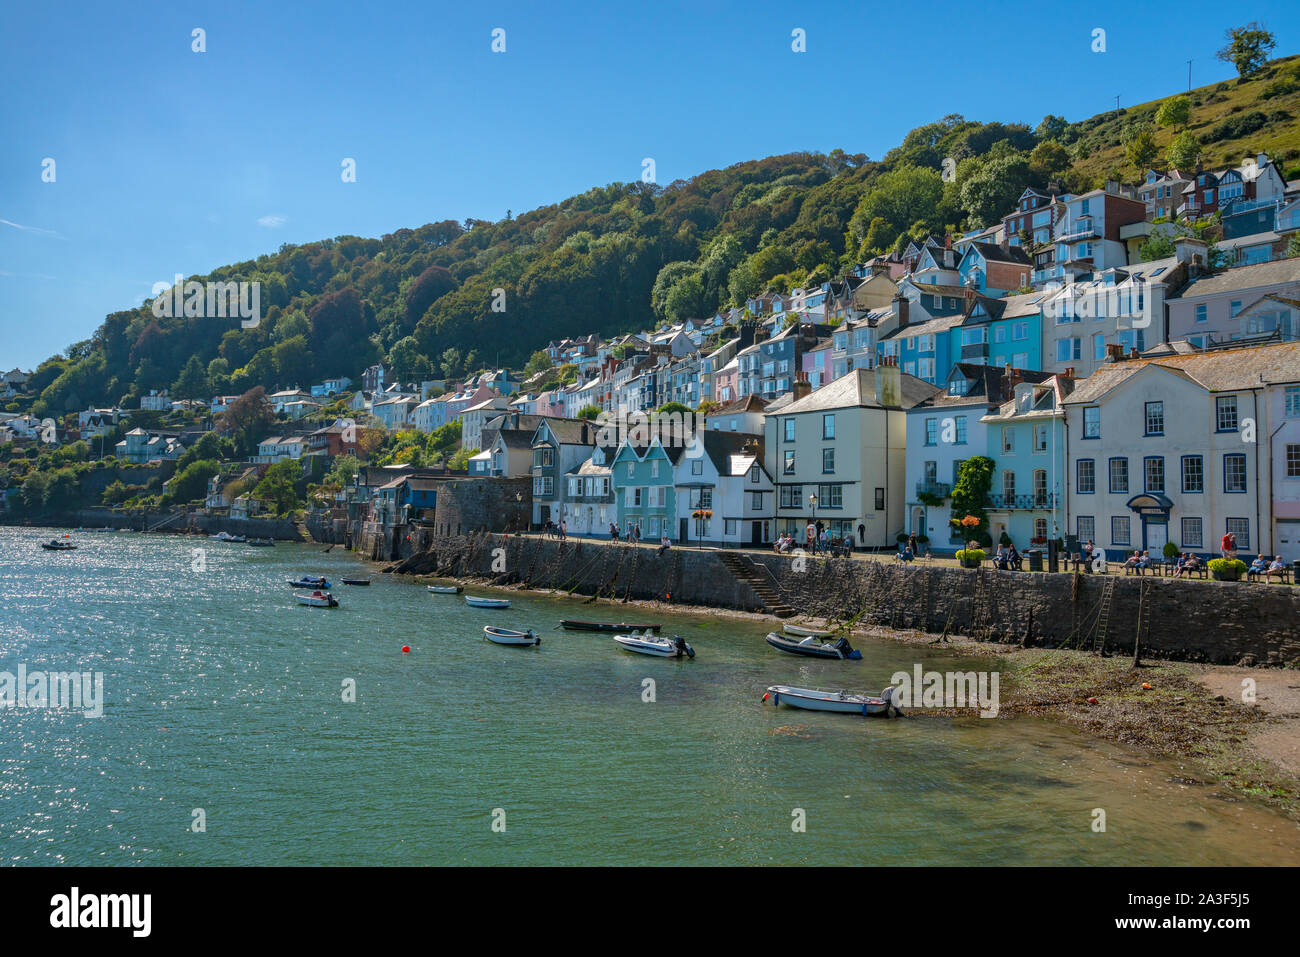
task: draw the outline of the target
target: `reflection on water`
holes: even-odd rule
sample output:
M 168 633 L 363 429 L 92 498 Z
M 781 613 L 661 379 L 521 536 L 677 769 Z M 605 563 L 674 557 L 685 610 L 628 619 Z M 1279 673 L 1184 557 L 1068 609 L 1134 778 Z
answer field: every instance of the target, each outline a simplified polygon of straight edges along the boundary
M 371 588 L 339 587 L 338 578 L 359 573 L 352 555 L 307 544 L 258 549 L 203 540 L 129 534 L 78 534 L 78 552 L 42 553 L 42 531 L 0 530 L 0 671 L 27 668 L 105 672 L 105 717 L 36 710 L 0 711 L 0 860 L 9 863 L 369 864 L 398 863 L 1226 864 L 1300 863 L 1296 826 L 1215 786 L 1177 784 L 1187 771 L 1038 720 L 912 718 L 886 721 L 774 708 L 759 701 L 767 684 L 788 683 L 878 691 L 896 670 L 945 662 L 924 649 L 866 641 L 861 662 L 813 661 L 781 655 L 762 643 L 763 624 L 674 615 L 666 631 L 683 633 L 699 653 L 694 661 L 657 660 L 618 651 L 609 636 L 550 630 L 560 617 L 627 618 L 626 607 L 516 594 L 504 613 L 469 609 L 458 596 L 433 596 L 419 585 L 374 574 Z M 304 572 L 330 575 L 341 609 L 297 607 L 285 581 Z M 482 641 L 483 623 L 538 629 L 541 648 L 502 648 Z M 206 813 L 206 832 L 189 830 L 196 807 Z M 790 829 L 796 807 L 806 814 L 806 833 Z M 1106 833 L 1091 830 L 1096 807 L 1106 813 Z M 497 808 L 504 809 L 506 832 L 490 829 Z M 356 682 L 356 703 L 342 701 L 347 680 Z M 204 548 L 205 572 L 195 572 L 194 548 Z M 654 679 L 654 702 L 643 701 L 646 678 Z

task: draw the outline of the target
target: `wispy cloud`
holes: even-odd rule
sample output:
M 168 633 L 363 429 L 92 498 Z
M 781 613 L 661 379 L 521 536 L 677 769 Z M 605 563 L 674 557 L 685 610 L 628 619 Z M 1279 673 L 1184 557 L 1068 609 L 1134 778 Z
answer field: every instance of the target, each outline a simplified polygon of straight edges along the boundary
M 56 230 L 47 229 L 39 227 L 25 225 L 13 222 L 6 219 L 0 219 L 0 225 L 5 225 L 26 232 L 30 232 L 54 238 L 63 239 L 66 238 Z
M 279 215 L 268 215 L 259 218 L 256 222 L 260 225 L 267 228 L 277 228 L 281 226 L 287 221 L 286 217 Z

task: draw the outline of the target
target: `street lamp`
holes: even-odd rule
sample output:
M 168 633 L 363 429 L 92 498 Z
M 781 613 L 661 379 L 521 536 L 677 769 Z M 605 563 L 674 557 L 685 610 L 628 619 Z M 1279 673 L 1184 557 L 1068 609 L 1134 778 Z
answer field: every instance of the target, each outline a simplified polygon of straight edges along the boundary
M 812 513 L 811 523 L 813 527 L 814 533 L 813 546 L 815 550 L 818 539 L 818 531 L 816 528 L 816 508 L 818 499 L 817 494 L 813 493 L 809 495 L 809 501 Z

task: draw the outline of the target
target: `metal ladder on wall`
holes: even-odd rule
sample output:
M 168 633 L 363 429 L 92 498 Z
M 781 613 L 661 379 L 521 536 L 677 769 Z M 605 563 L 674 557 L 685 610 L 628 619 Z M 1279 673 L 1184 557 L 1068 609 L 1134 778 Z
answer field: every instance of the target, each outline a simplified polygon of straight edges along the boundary
M 1093 639 L 1092 654 L 1100 654 L 1104 646 L 1108 633 L 1109 617 L 1116 578 L 1108 578 L 1104 586 L 1099 610 L 1097 623 Z

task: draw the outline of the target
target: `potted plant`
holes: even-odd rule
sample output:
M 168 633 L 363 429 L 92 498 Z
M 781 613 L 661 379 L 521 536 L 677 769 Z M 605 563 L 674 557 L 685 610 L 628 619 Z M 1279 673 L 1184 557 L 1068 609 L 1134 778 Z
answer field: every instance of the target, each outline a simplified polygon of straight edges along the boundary
M 1171 542 L 1166 542 L 1162 550 L 1163 555 L 1166 560 L 1172 561 L 1176 559 L 1180 553 L 1179 547 Z
M 967 547 L 956 552 L 956 557 L 962 567 L 971 568 L 978 568 L 985 557 L 985 552 L 977 546 L 977 542 L 969 542 Z
M 1247 569 L 1246 564 L 1239 560 L 1218 558 L 1209 560 L 1207 567 L 1213 579 L 1220 581 L 1239 581 L 1241 576 Z

